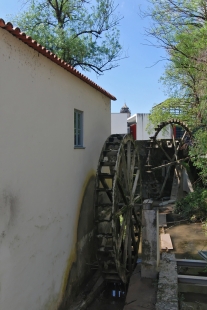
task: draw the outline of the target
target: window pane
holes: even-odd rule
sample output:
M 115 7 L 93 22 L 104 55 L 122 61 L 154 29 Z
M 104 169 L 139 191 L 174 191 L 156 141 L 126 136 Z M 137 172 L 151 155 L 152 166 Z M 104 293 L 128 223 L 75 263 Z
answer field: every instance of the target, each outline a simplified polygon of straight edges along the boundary
M 76 111 L 74 111 L 74 145 L 76 145 Z
M 74 139 L 75 141 L 74 142 L 76 146 L 77 143 L 77 128 L 74 128 Z
M 78 129 L 82 128 L 81 127 L 81 116 L 78 112 Z
M 74 113 L 74 145 L 77 146 L 82 146 L 83 142 L 83 112 L 75 110 Z
M 81 143 L 81 137 L 79 132 L 78 134 L 78 144 L 80 147 Z

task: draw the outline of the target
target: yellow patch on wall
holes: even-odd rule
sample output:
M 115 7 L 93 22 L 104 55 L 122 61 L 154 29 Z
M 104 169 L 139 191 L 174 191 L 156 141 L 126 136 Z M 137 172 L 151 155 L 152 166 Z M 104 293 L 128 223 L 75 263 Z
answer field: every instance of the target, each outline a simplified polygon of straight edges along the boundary
M 76 253 L 77 235 L 77 231 L 79 218 L 81 209 L 82 203 L 84 197 L 85 191 L 89 182 L 91 178 L 95 176 L 96 172 L 95 170 L 91 170 L 87 175 L 87 176 L 82 187 L 82 191 L 80 193 L 77 209 L 78 211 L 76 217 L 76 223 L 75 228 L 76 226 L 76 231 L 74 232 L 73 245 L 71 252 L 66 264 L 66 268 L 64 273 L 63 280 L 61 288 L 59 302 L 61 302 L 66 291 L 66 287 L 67 285 L 68 279 L 72 265 L 76 260 Z

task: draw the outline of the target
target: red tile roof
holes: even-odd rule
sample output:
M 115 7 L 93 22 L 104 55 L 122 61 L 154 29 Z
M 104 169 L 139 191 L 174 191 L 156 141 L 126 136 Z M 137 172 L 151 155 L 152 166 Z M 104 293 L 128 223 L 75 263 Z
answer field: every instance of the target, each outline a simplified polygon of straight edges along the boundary
M 88 78 L 82 74 L 69 64 L 63 60 L 61 59 L 56 55 L 51 52 L 44 47 L 39 44 L 34 40 L 30 37 L 24 33 L 23 34 L 19 28 L 14 28 L 11 22 L 5 23 L 5 21 L 4 20 L 0 18 L 0 28 L 2 28 L 6 30 L 23 42 L 52 61 L 80 79 L 103 94 L 112 100 L 116 100 L 116 98 L 105 90 L 92 81 Z

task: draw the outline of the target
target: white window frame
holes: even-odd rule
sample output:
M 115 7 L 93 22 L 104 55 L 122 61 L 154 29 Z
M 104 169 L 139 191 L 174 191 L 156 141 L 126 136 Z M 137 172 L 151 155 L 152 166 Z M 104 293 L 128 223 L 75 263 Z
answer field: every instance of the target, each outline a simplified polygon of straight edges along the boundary
M 82 111 L 75 109 L 74 110 L 74 148 L 83 148 L 83 111 Z

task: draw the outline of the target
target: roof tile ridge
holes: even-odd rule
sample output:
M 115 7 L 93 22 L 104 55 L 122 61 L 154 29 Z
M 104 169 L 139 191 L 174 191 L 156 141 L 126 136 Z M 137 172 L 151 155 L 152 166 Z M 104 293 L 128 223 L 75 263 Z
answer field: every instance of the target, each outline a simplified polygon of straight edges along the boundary
M 68 63 L 49 50 L 48 50 L 31 37 L 26 35 L 26 33 L 22 32 L 21 31 L 19 27 L 14 28 L 12 23 L 10 22 L 5 23 L 5 22 L 1 17 L 0 19 L 0 27 L 7 30 L 7 31 L 11 33 L 15 36 L 20 40 L 40 53 L 52 61 L 65 69 L 88 84 L 92 87 L 96 89 L 108 97 L 113 100 L 116 100 L 116 98 L 97 84 L 91 80 Z

